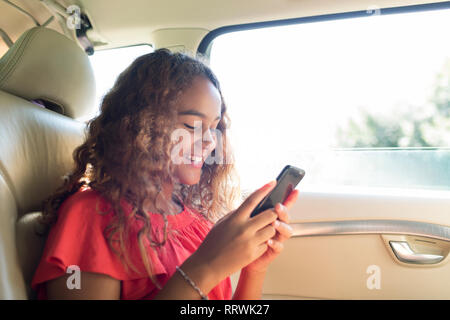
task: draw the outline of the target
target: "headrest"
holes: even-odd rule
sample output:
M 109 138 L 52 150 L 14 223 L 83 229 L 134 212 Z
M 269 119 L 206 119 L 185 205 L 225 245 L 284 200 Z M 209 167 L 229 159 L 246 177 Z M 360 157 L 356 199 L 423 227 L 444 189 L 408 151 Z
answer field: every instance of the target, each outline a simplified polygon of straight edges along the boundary
M 28 100 L 42 100 L 54 106 L 50 108 L 72 118 L 80 118 L 92 113 L 95 101 L 95 78 L 87 55 L 76 43 L 65 36 L 53 30 L 42 27 L 36 27 L 27 31 L 20 37 L 0 60 L 0 89 Z

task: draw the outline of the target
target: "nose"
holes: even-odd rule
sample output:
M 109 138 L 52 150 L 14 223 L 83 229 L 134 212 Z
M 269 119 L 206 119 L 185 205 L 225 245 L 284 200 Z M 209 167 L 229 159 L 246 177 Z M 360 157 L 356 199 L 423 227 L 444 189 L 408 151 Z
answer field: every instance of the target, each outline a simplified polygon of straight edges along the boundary
M 203 135 L 203 150 L 205 150 L 210 151 L 214 149 L 216 145 L 216 136 L 215 129 L 208 129 Z

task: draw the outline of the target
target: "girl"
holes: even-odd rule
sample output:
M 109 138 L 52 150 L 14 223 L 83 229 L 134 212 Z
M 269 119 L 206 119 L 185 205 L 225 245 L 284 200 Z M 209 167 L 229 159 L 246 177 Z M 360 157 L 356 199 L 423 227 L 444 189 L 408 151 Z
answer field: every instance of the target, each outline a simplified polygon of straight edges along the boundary
M 162 49 L 137 58 L 118 78 L 114 86 L 103 100 L 100 114 L 89 122 L 86 141 L 74 151 L 75 169 L 67 178 L 63 186 L 45 202 L 42 220 L 49 230 L 44 251 L 31 285 L 41 299 L 259 299 L 266 270 L 271 261 L 281 252 L 285 240 L 291 236 L 287 211 L 297 199 L 298 193 L 295 189 L 285 202 L 250 219 L 250 213 L 275 185 L 274 180 L 250 195 L 236 210 L 230 211 L 239 192 L 227 140 L 228 118 L 218 80 L 204 63 L 187 55 Z M 229 275 L 240 270 L 241 274 L 233 298 Z

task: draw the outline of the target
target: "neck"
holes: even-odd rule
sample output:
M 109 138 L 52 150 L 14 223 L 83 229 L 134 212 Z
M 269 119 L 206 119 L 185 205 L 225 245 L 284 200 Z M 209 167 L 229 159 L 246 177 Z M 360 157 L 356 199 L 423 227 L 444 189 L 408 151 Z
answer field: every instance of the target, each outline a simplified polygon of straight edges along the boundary
M 174 184 L 167 183 L 162 185 L 161 191 L 158 196 L 155 202 L 148 199 L 144 202 L 144 210 L 149 212 L 156 213 L 160 213 L 161 209 L 165 211 L 165 213 L 170 214 L 177 214 L 182 211 L 182 207 L 178 203 L 173 200 L 173 196 Z M 154 206 L 156 201 L 157 206 L 158 207 Z
M 160 195 L 169 201 L 170 200 L 172 199 L 173 189 L 174 191 L 174 185 L 170 183 L 167 183 L 163 184 Z

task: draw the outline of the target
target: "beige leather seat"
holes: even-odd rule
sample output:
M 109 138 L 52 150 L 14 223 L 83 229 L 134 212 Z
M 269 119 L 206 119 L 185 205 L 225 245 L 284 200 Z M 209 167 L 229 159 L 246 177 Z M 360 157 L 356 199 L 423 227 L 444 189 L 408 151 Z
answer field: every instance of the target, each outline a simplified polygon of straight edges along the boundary
M 90 114 L 94 107 L 95 91 L 94 76 L 87 56 L 73 41 L 54 31 L 40 27 L 36 27 L 24 33 L 0 60 L 0 299 L 27 299 L 35 297 L 35 293 L 30 290 L 30 283 L 40 258 L 45 240 L 35 234 L 36 218 L 40 213 L 42 201 L 63 183 L 62 177 L 72 169 L 72 151 L 83 141 L 85 124 L 74 119 Z M 54 111 L 39 106 L 30 102 L 37 99 L 46 101 L 45 105 Z

